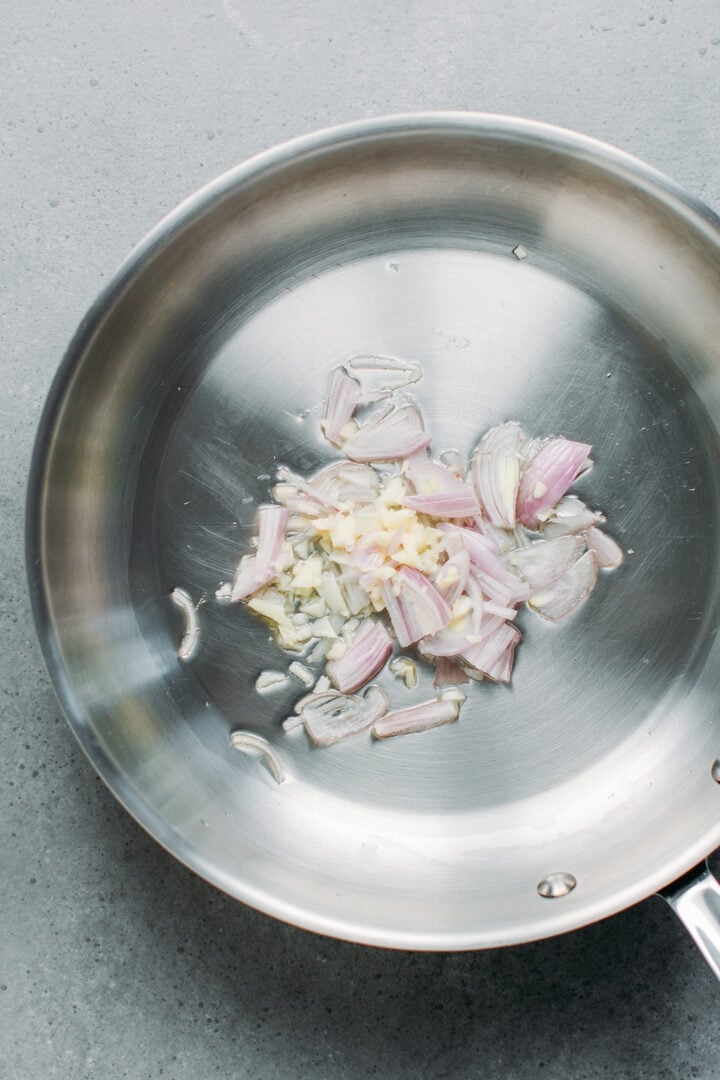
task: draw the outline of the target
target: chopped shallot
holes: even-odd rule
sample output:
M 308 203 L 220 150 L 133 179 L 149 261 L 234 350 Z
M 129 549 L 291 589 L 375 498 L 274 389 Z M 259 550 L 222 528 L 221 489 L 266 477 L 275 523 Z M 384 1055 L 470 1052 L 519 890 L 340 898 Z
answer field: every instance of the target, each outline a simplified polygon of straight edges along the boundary
M 263 575 L 267 574 L 271 577 L 277 576 L 278 570 L 277 562 L 280 556 L 289 514 L 286 509 L 275 505 L 264 505 L 259 508 L 257 517 L 258 523 L 258 536 L 256 556 L 258 572 Z
M 416 497 L 469 493 L 472 509 L 467 516 L 477 513 L 478 507 L 476 502 L 464 481 L 456 472 L 444 464 L 437 463 L 430 458 L 426 450 L 421 450 L 408 457 L 405 474 L 415 490 Z
M 277 471 L 278 483 L 274 489 L 275 497 L 281 502 L 288 503 L 293 497 L 292 492 L 302 492 L 308 508 L 307 512 L 313 516 L 321 511 L 321 506 L 336 509 L 344 503 L 371 501 L 378 493 L 379 482 L 377 473 L 368 465 L 342 460 L 325 467 L 308 479 L 301 478 L 282 465 Z
M 463 660 L 472 668 L 484 675 L 492 678 L 499 662 L 505 659 L 509 649 L 513 651 L 521 636 L 519 630 L 505 622 L 501 621 L 495 628 L 493 633 L 489 634 L 481 641 L 468 647 L 463 654 Z
M 232 589 L 231 600 L 235 602 L 248 596 L 277 576 L 279 571 L 277 565 L 281 552 L 288 520 L 288 509 L 277 505 L 264 505 L 259 508 L 257 517 L 258 523 L 258 533 L 257 550 L 255 555 L 246 556 L 241 560 Z
M 545 539 L 553 539 L 558 536 L 578 533 L 604 522 L 603 514 L 591 510 L 576 495 L 565 495 L 554 508 L 552 514 L 542 525 L 542 531 Z
M 545 618 L 552 621 L 558 621 L 576 609 L 592 590 L 597 580 L 598 567 L 593 552 L 588 551 L 569 567 L 561 577 L 541 591 L 530 596 L 529 603 L 532 608 Z
M 449 685 L 460 685 L 468 682 L 468 674 L 451 657 L 439 656 L 435 660 L 435 673 L 433 685 L 438 688 Z
M 392 640 L 383 624 L 376 619 L 368 618 L 360 626 L 343 656 L 338 659 L 329 660 L 325 670 L 332 683 L 343 693 L 351 693 L 363 686 L 383 667 L 392 650 Z
M 382 739 L 400 735 L 422 732 L 451 722 L 457 719 L 459 711 L 459 702 L 437 698 L 412 707 L 387 713 L 377 720 L 372 727 L 372 733 L 375 738 Z
M 270 580 L 270 576 L 261 574 L 258 568 L 256 555 L 245 555 L 240 561 L 235 575 L 230 594 L 230 601 L 235 602 L 250 596 Z
M 476 498 L 469 489 L 465 488 L 460 491 L 421 495 L 406 496 L 405 505 L 419 512 L 434 517 L 449 519 L 470 517 L 477 513 L 478 507 Z
M 360 503 L 373 500 L 378 493 L 379 485 L 378 475 L 369 465 L 346 461 L 340 461 L 327 466 L 314 475 L 307 490 L 311 494 L 335 507 L 348 502 Z
M 516 630 L 516 636 L 511 638 L 503 651 L 498 657 L 494 664 L 483 672 L 486 678 L 499 683 L 509 683 L 513 669 L 515 649 L 520 640 L 520 634 Z
M 474 577 L 481 587 L 483 592 L 490 600 L 502 605 L 511 606 L 526 601 L 529 596 L 529 586 L 517 577 L 509 572 L 493 574 L 475 568 Z
M 270 773 L 278 784 L 283 783 L 286 778 L 285 771 L 276 752 L 264 736 L 249 731 L 237 730 L 230 735 L 230 741 L 235 748 L 245 752 L 249 751 L 259 754 Z
M 444 628 L 451 619 L 451 609 L 436 587 L 418 571 L 407 567 L 401 567 L 393 577 L 382 585 L 381 592 L 386 608 L 400 645 L 405 647 Z
M 486 614 L 502 618 L 508 620 L 514 620 L 517 614 L 517 610 L 513 607 L 504 606 L 487 599 L 483 605 L 483 609 Z
M 293 661 L 288 668 L 288 672 L 301 682 L 306 687 L 312 687 L 315 682 L 315 676 L 313 672 L 303 664 L 297 661 Z
M 525 579 L 533 591 L 543 588 L 559 578 L 583 552 L 585 546 L 582 537 L 571 535 L 557 537 L 552 540 L 540 540 L 523 549 L 519 549 L 510 554 L 509 558 L 513 566 Z
M 390 671 L 396 676 L 404 681 L 405 685 L 408 689 L 414 688 L 417 683 L 417 666 L 414 660 L 405 656 L 399 656 L 391 660 L 388 666 Z
M 359 382 L 350 376 L 343 367 L 339 367 L 334 370 L 331 379 L 325 414 L 321 425 L 325 436 L 332 444 L 339 446 L 342 440 L 341 433 L 348 421 L 352 419 L 355 410 L 362 400 L 362 390 Z
M 493 526 L 507 529 L 515 527 L 516 507 L 520 474 L 520 449 L 524 438 L 519 423 L 510 422 L 490 430 L 481 441 L 473 458 L 472 466 L 475 488 L 483 510 Z
M 466 475 L 466 464 L 457 450 L 450 449 L 441 452 L 439 456 L 440 462 L 444 465 L 460 479 L 464 479 Z
M 453 685 L 442 690 L 439 696 L 440 700 L 455 702 L 461 705 L 467 700 L 467 694 Z
M 592 446 L 560 438 L 549 440 L 534 456 L 522 473 L 517 498 L 517 515 L 523 526 L 532 527 L 549 516 L 553 508 L 586 465 Z
M 388 357 L 378 356 L 355 356 L 350 359 L 348 367 L 356 371 L 372 371 L 397 372 L 401 377 L 396 381 L 380 385 L 378 389 L 382 393 L 388 393 L 419 381 L 422 376 L 422 367 L 417 361 L 403 361 Z
M 354 695 L 349 696 L 336 691 L 328 691 L 324 694 L 310 695 L 300 711 L 299 716 L 312 742 L 318 745 L 323 746 L 338 742 L 367 730 L 386 713 L 388 706 L 387 697 L 381 689 L 372 685 L 363 696 Z
M 350 459 L 361 463 L 400 460 L 429 445 L 430 437 L 424 430 L 420 414 L 413 402 L 401 406 L 386 408 L 379 410 L 342 444 L 342 450 Z
M 191 660 L 197 649 L 200 631 L 200 625 L 197 608 L 189 594 L 186 590 L 177 587 L 170 593 L 170 598 L 173 604 L 181 610 L 185 616 L 186 622 L 185 629 L 177 653 L 179 659 L 185 661 Z
M 460 655 L 472 641 L 477 640 L 478 636 L 489 620 L 483 620 L 484 603 L 481 589 L 474 577 L 468 576 L 466 591 L 453 605 L 451 611 L 452 618 L 447 627 L 419 641 L 418 646 L 423 655 L 435 658 L 442 657 L 454 657 Z
M 444 524 L 443 529 L 446 533 L 451 535 L 455 534 L 459 537 L 475 568 L 492 576 L 502 580 L 509 574 L 497 551 L 496 545 L 493 540 L 479 533 L 467 528 Z
M 447 603 L 452 606 L 454 602 L 462 593 L 465 589 L 470 571 L 470 559 L 467 551 L 463 549 L 452 555 L 440 567 L 434 577 L 434 584 L 443 595 Z
M 287 683 L 288 679 L 287 674 L 279 671 L 269 670 L 263 670 L 257 677 L 255 683 L 255 689 L 259 692 L 263 692 Z
M 438 462 L 429 455 L 430 439 L 415 401 L 397 391 L 422 375 L 419 364 L 380 356 L 356 356 L 333 372 L 321 426 L 326 439 L 344 455 L 306 478 L 280 465 L 273 493 L 276 503 L 258 508 L 256 551 L 241 558 L 233 583 L 218 588 L 217 602 L 240 601 L 270 624 L 279 647 L 300 656 L 284 672 L 262 671 L 255 682 L 259 692 L 291 684 L 291 675 L 310 689 L 295 703 L 295 714 L 282 723 L 286 732 L 302 726 L 315 745 L 327 745 L 371 729 L 376 739 L 421 731 L 455 720 L 466 695 L 459 687 L 470 679 L 509 683 L 521 632 L 516 626 L 519 606 L 525 602 L 543 618 L 556 622 L 574 610 L 595 586 L 599 567 L 612 570 L 624 556 L 616 542 L 597 527 L 606 520 L 567 489 L 591 465 L 589 445 L 562 438 L 526 439 L 518 422 L 510 421 L 488 430 L 470 455 L 469 470 L 457 451 L 445 451 Z M 438 698 L 391 712 L 386 694 L 369 682 L 385 668 L 412 689 L 419 683 L 417 655 L 433 665 Z M 403 649 L 415 647 L 414 655 L 391 657 L 394 642 Z M 393 380 L 378 385 L 378 372 Z M 237 746 L 251 745 L 238 733 Z
M 588 548 L 593 554 L 598 566 L 603 569 L 614 569 L 621 565 L 624 559 L 624 554 L 617 542 L 597 527 L 592 527 L 584 532 Z

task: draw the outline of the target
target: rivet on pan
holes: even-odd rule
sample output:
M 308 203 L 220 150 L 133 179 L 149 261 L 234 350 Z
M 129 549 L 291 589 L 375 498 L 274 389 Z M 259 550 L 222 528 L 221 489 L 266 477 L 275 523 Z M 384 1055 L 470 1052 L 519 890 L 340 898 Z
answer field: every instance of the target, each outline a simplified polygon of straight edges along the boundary
M 562 897 L 571 892 L 577 886 L 577 880 L 570 872 L 555 872 L 540 880 L 537 886 L 537 891 L 541 897 L 553 899 Z
M 711 774 L 712 778 L 716 783 L 720 784 L 720 757 L 713 762 L 711 769 Z

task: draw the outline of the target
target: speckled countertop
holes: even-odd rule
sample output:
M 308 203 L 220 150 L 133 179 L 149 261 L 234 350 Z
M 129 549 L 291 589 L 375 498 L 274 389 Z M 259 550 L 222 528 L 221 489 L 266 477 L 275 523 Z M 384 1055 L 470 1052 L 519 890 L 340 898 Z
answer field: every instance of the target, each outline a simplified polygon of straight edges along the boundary
M 36 645 L 26 593 L 23 559 L 23 503 L 30 448 L 41 404 L 62 351 L 85 309 L 127 251 L 159 217 L 200 184 L 251 154 L 290 136 L 343 120 L 405 110 L 467 107 L 552 121 L 613 142 L 657 166 L 720 210 L 720 11 L 715 0 L 550 0 L 542 5 L 520 0 L 457 0 L 451 4 L 264 0 L 38 0 L 4 7 L 0 100 L 0 345 L 3 374 L 0 489 L 3 702 L 0 909 L 0 1075 L 16 1080 L 149 1078 L 267 1080 L 439 1080 L 443 1078 L 678 1080 L 720 1078 L 720 990 L 668 909 L 658 899 L 572 936 L 507 951 L 450 955 L 383 952 L 328 940 L 280 924 L 224 897 L 177 864 L 135 825 L 95 777 L 59 713 Z

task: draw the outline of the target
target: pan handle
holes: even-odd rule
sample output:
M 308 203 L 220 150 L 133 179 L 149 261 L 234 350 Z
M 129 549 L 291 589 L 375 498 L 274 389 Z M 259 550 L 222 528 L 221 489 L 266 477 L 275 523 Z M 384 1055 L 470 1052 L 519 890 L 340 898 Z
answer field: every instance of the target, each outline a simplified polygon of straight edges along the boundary
M 683 923 L 695 942 L 715 976 L 720 980 L 720 883 L 711 872 L 707 863 L 702 863 L 660 893 Z

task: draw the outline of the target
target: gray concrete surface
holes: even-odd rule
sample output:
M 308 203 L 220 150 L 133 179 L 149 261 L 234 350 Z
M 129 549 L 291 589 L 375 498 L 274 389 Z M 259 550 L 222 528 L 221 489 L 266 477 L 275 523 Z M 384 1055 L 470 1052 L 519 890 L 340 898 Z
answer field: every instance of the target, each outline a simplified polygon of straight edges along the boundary
M 375 1075 L 395 1080 L 571 1078 L 575 1080 L 709 1080 L 720 1077 L 720 990 L 660 900 L 565 938 L 501 952 L 445 956 L 381 952 L 323 939 L 272 921 L 225 898 L 174 862 L 129 819 L 95 777 L 61 718 L 40 659 L 27 603 L 23 559 L 23 499 L 34 427 L 55 366 L 83 311 L 127 251 L 162 214 L 207 179 L 276 141 L 334 122 L 400 110 L 470 107 L 554 121 L 606 139 L 645 158 L 720 210 L 720 12 L 716 0 L 457 0 L 451 3 L 311 0 L 34 0 L 24 5 L 3 0 L 0 76 L 0 356 L 2 365 L 0 503 L 2 649 L 0 947 L 0 1075 L 11 1080 L 197 1078 L 358 1080 Z

